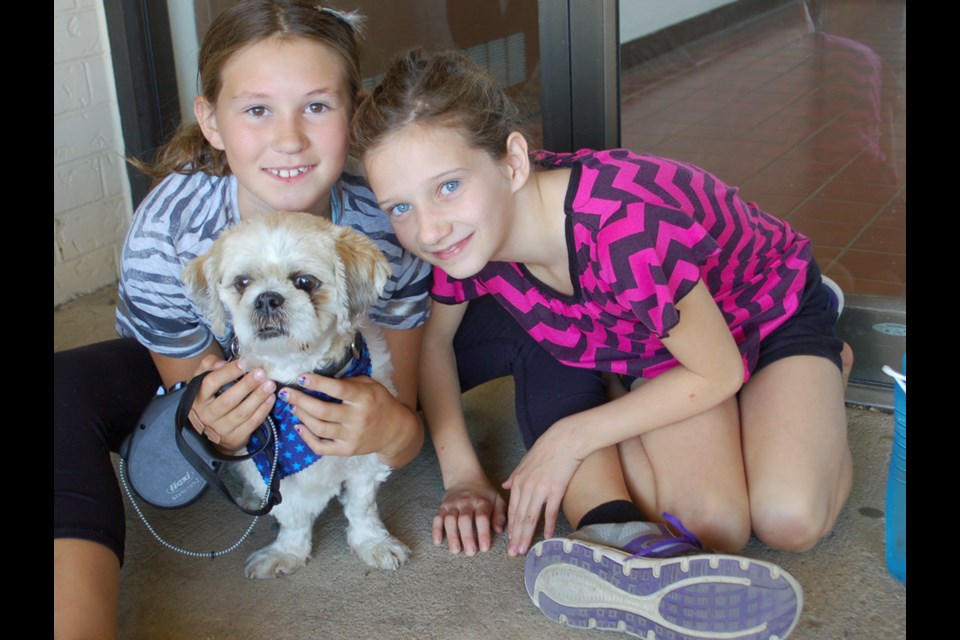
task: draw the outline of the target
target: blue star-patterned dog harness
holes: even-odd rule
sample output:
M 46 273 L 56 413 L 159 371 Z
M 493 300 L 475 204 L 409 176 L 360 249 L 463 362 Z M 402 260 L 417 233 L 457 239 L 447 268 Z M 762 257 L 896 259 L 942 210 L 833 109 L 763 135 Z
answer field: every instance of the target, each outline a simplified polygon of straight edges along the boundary
M 277 473 L 281 479 L 303 470 L 321 458 L 310 449 L 297 432 L 295 426 L 302 423 L 293 412 L 289 403 L 278 397 L 270 414 L 277 427 Z M 344 378 L 372 375 L 372 364 L 368 347 L 362 336 L 358 331 L 351 347 L 343 360 L 324 370 L 313 372 L 327 377 Z M 264 450 L 253 459 L 265 482 L 269 483 L 271 466 L 271 458 Z M 342 404 L 342 400 L 294 385 L 286 385 L 322 400 Z M 263 443 L 258 431 L 250 438 L 248 449 L 255 450 L 262 447 Z

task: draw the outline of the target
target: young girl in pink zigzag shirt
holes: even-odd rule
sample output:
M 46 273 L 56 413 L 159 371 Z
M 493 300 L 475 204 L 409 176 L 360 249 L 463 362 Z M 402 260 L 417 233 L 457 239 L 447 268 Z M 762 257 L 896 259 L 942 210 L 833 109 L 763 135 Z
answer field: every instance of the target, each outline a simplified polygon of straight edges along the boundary
M 787 572 L 767 562 L 705 551 L 737 552 L 753 534 L 772 548 L 805 551 L 830 531 L 849 494 L 853 466 L 846 436 L 844 377 L 853 356 L 834 331 L 843 294 L 820 275 L 809 240 L 702 169 L 679 161 L 617 150 L 558 153 L 530 150 L 514 105 L 463 54 L 414 51 L 398 57 L 380 85 L 358 108 L 352 131 L 370 183 L 401 244 L 434 266 L 433 307 L 425 331 L 420 370 L 420 400 L 441 465 L 446 493 L 433 522 L 434 543 L 446 537 L 451 550 L 488 548 L 491 532 L 508 531 L 510 555 L 526 554 L 525 585 L 535 604 L 549 617 L 573 626 L 620 630 L 640 637 L 703 638 L 784 638 L 793 630 L 802 608 L 802 589 Z M 559 420 L 540 433 L 502 487 L 510 491 L 507 503 L 483 472 L 467 433 L 453 341 L 470 302 L 491 295 L 548 353 L 569 366 L 605 372 L 613 400 Z M 553 538 L 560 509 L 576 530 L 567 538 Z M 542 512 L 545 539 L 531 546 Z

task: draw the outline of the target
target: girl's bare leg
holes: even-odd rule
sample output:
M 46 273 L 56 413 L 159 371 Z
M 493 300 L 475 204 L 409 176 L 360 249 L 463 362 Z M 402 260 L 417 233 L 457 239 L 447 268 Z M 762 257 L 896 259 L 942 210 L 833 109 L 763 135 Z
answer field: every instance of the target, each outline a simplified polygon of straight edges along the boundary
M 575 529 L 584 515 L 595 507 L 616 500 L 631 500 L 620 465 L 620 461 L 616 447 L 609 447 L 597 451 L 584 459 L 570 482 L 562 503 L 563 514 Z
M 660 521 L 660 513 L 667 512 L 677 517 L 711 549 L 732 552 L 742 549 L 749 539 L 750 531 L 749 507 L 741 446 L 737 398 L 731 398 L 712 409 L 681 422 L 661 428 L 623 442 L 619 446 L 625 481 L 634 501 L 651 520 Z
M 793 551 L 807 551 L 831 530 L 849 495 L 852 482 L 852 458 L 847 439 L 846 411 L 844 401 L 844 378 L 838 368 L 826 358 L 810 356 L 794 356 L 773 363 L 756 373 L 741 390 L 740 397 L 744 459 L 750 498 L 750 508 L 753 530 L 760 540 L 773 547 Z M 845 365 L 852 364 L 852 355 L 847 347 L 844 354 Z
M 117 626 L 120 565 L 118 557 L 111 549 L 98 543 L 82 539 L 58 538 L 54 540 L 54 636 L 56 640 L 75 639 L 108 639 L 117 637 Z

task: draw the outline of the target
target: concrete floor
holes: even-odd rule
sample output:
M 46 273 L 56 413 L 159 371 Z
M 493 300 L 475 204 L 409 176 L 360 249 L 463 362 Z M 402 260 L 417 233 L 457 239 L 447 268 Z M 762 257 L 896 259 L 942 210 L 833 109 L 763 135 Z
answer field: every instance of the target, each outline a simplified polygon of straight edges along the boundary
M 127 556 L 121 577 L 120 637 L 132 639 L 202 638 L 207 640 L 261 638 L 491 639 L 555 640 L 588 638 L 599 633 L 569 629 L 544 618 L 528 599 L 522 583 L 523 561 L 507 556 L 504 538 L 498 537 L 491 552 L 472 558 L 454 556 L 430 543 L 430 522 L 442 493 L 438 464 L 429 442 L 417 459 L 385 482 L 380 494 L 381 514 L 389 529 L 412 549 L 412 559 L 396 573 L 370 569 L 349 552 L 345 539 L 345 520 L 339 505 L 334 502 L 315 524 L 313 560 L 297 574 L 280 580 L 255 581 L 242 578 L 245 557 L 275 537 L 269 518 L 261 522 L 237 552 L 212 561 L 184 557 L 160 547 L 129 508 Z M 887 573 L 884 558 L 884 504 L 886 472 L 892 437 L 892 415 L 849 405 L 849 438 L 856 464 L 852 493 L 834 531 L 808 554 L 775 552 L 753 539 L 743 554 L 781 564 L 797 578 L 805 590 L 805 608 L 792 640 L 906 638 L 906 588 Z M 513 415 L 513 388 L 510 379 L 500 379 L 467 394 L 465 400 L 471 432 L 491 478 L 504 479 L 523 454 Z M 173 542 L 199 549 L 220 548 L 233 542 L 244 529 L 248 519 L 210 491 L 197 504 L 183 510 L 148 513 L 155 527 Z M 108 288 L 55 308 L 54 351 L 113 337 L 114 289 Z

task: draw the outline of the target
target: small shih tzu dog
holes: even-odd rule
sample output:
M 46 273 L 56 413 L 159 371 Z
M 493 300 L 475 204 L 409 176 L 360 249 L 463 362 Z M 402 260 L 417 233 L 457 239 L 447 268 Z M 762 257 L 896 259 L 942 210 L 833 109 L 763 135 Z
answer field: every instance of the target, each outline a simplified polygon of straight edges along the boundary
M 396 394 L 392 379 L 393 371 L 383 334 L 367 317 L 368 310 L 381 293 L 390 274 L 388 262 L 378 248 L 361 233 L 306 213 L 278 212 L 241 223 L 223 232 L 207 253 L 191 261 L 181 274 L 193 299 L 221 335 L 231 319 L 235 334 L 234 355 L 245 360 L 249 369 L 260 367 L 279 385 L 293 385 L 302 373 L 313 371 L 332 377 L 368 375 Z M 351 548 L 369 565 L 383 569 L 397 569 L 406 559 L 410 550 L 387 531 L 379 515 L 376 502 L 377 489 L 392 471 L 374 453 L 349 457 L 315 455 L 286 420 L 297 420 L 280 398 L 272 413 L 280 431 L 277 463 L 282 501 L 270 511 L 281 527 L 276 541 L 249 556 L 244 570 L 248 578 L 266 578 L 292 573 L 306 564 L 311 550 L 313 523 L 333 497 L 338 496 L 348 520 L 347 539 Z M 237 465 L 250 490 L 263 495 L 272 464 L 265 452 Z M 263 444 L 251 439 L 250 451 Z

